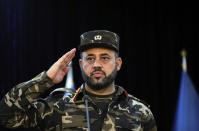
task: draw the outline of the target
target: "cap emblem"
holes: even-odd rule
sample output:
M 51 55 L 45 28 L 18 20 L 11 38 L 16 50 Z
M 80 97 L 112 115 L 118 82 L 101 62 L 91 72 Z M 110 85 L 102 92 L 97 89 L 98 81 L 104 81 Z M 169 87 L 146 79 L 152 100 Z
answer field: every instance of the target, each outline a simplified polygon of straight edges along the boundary
M 100 35 L 96 35 L 95 37 L 94 35 L 94 40 L 101 40 L 102 38 L 102 36 Z

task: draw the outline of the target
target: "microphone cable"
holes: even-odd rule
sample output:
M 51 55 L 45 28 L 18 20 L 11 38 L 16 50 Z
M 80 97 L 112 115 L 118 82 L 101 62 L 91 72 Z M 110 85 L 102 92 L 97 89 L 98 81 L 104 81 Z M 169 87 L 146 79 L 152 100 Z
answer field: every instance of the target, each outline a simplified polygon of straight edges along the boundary
M 90 131 L 90 120 L 88 108 L 88 95 L 84 95 L 84 97 L 86 108 L 86 117 L 87 121 L 88 131 Z

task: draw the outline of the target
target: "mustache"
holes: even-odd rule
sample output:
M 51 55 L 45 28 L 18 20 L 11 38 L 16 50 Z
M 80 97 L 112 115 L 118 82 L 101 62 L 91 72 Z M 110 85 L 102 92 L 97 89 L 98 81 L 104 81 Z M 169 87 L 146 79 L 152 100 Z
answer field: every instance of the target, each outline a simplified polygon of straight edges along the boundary
M 94 74 L 96 71 L 104 73 L 102 74 L 106 76 L 106 73 L 102 70 L 100 68 L 96 68 L 96 70 L 95 68 L 93 72 L 91 72 L 91 76 L 94 75 Z

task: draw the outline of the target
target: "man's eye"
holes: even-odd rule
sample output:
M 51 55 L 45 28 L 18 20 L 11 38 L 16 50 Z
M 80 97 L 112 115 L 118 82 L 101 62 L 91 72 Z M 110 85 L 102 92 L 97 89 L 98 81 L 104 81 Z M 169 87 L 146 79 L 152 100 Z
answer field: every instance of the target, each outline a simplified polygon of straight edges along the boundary
M 106 61 L 109 60 L 109 57 L 102 57 L 102 59 Z
M 93 61 L 95 59 L 93 58 L 87 58 L 88 61 Z

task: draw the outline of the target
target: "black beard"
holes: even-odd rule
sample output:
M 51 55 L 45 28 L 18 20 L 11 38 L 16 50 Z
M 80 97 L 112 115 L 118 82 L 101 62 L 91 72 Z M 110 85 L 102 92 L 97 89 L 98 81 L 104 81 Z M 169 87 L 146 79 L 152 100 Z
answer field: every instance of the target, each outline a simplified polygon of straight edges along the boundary
M 117 71 L 116 67 L 115 67 L 111 74 L 107 76 L 106 77 L 106 73 L 101 70 L 100 68 L 96 68 L 91 74 L 92 77 L 93 72 L 98 71 L 104 72 L 103 73 L 105 76 L 105 78 L 103 78 L 102 82 L 98 83 L 95 83 L 92 78 L 87 75 L 81 67 L 82 76 L 84 80 L 89 87 L 94 90 L 99 90 L 104 89 L 111 85 L 115 79 L 117 75 Z

